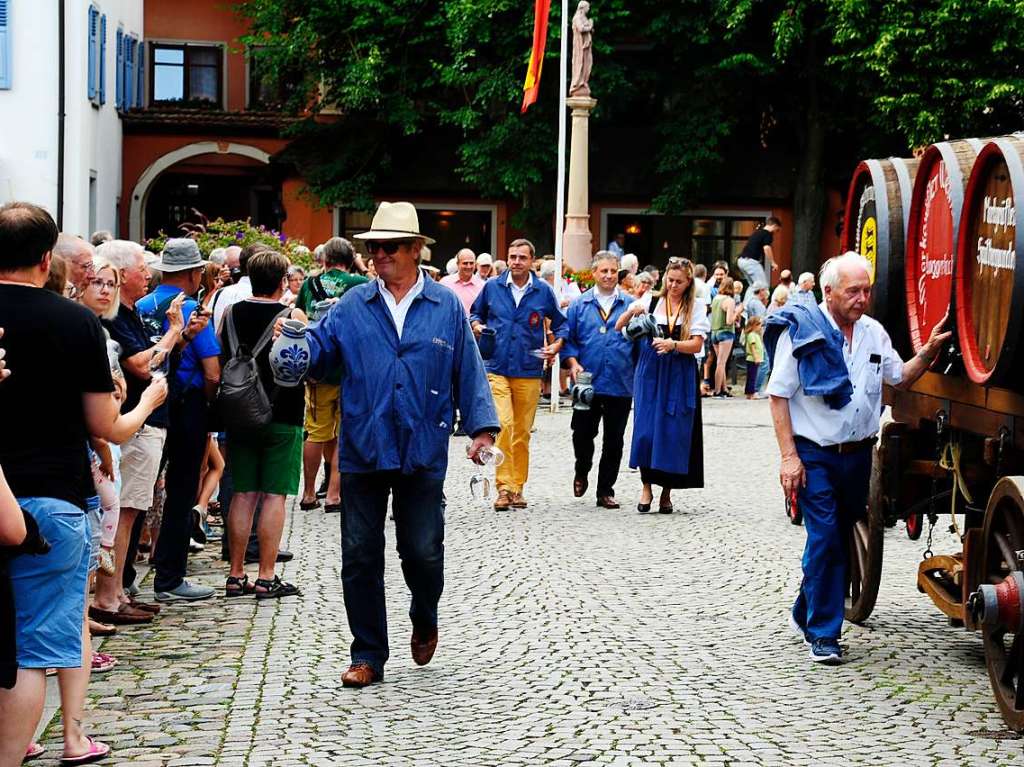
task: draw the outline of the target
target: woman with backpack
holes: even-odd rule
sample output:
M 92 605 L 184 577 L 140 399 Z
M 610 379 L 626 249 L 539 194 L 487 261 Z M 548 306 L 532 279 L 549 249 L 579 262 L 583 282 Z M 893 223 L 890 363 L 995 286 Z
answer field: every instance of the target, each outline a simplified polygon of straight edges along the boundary
M 302 461 L 304 395 L 302 387 L 276 387 L 269 360 L 274 323 L 280 318 L 307 319 L 301 310 L 281 306 L 289 263 L 286 257 L 274 251 L 263 251 L 252 256 L 246 264 L 254 295 L 227 308 L 220 331 L 222 383 L 217 403 L 225 426 L 234 487 L 228 519 L 230 570 L 225 587 L 226 597 L 253 595 L 258 599 L 277 598 L 299 594 L 299 588 L 275 576 L 275 566 L 284 526 L 286 496 L 297 493 Z M 236 371 L 252 370 L 251 362 L 255 362 L 255 378 L 247 388 L 262 387 L 270 403 L 269 423 L 252 422 L 251 411 L 233 399 L 226 386 Z M 260 559 L 257 579 L 251 584 L 244 570 L 244 558 L 256 506 L 262 497 L 262 507 L 258 529 Z

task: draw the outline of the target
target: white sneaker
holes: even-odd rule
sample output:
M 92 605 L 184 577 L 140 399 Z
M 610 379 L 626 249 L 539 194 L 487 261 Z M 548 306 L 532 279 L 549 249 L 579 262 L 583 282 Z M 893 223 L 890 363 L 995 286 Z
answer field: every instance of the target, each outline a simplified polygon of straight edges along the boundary
M 205 546 L 190 538 L 189 545 L 189 553 L 197 553 L 203 551 L 205 548 Z

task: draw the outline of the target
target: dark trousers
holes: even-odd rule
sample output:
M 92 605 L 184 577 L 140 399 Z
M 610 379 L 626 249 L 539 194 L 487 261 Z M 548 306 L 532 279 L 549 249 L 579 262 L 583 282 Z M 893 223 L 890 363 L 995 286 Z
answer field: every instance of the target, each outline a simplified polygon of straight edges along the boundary
M 745 395 L 753 395 L 757 390 L 756 386 L 758 378 L 758 370 L 760 366 L 760 363 L 750 361 L 746 361 L 746 372 Z
M 623 451 L 623 439 L 632 403 L 631 397 L 615 397 L 595 394 L 590 410 L 574 410 L 571 422 L 575 460 L 575 477 L 587 477 L 592 467 L 595 448 L 594 442 L 603 419 L 602 452 L 598 470 L 597 497 L 614 496 L 614 485 L 619 472 Z
M 420 475 L 404 475 L 396 471 L 356 474 L 342 474 L 342 508 L 341 521 L 342 543 L 342 578 L 345 606 L 353 641 L 351 647 L 352 663 L 365 662 L 381 674 L 389 655 L 384 580 L 385 525 L 388 497 L 391 496 L 396 528 L 396 542 L 404 577 L 412 596 L 409 614 L 415 628 L 429 630 L 437 625 L 437 607 L 443 588 L 444 534 L 443 478 L 431 478 Z
M 201 467 L 204 456 L 208 431 L 208 405 L 204 392 L 199 389 L 194 389 L 169 400 L 169 422 L 166 449 L 167 467 L 165 479 L 166 497 L 154 559 L 154 590 L 158 592 L 173 590 L 181 584 L 186 574 L 189 543 L 192 530 L 192 510 L 196 502 Z
M 848 549 L 848 537 L 855 521 L 865 513 L 869 485 L 873 450 L 867 449 L 842 455 L 824 450 L 809 440 L 796 438 L 797 451 L 805 470 L 807 484 L 799 491 L 798 500 L 807 536 L 802 564 L 804 577 L 793 610 L 794 617 L 806 630 L 811 639 L 839 639 L 844 617 Z
M 221 515 L 224 531 L 221 540 L 221 557 L 223 561 L 230 561 L 230 544 L 228 532 L 228 522 L 233 491 L 233 481 L 226 437 L 222 435 L 218 439 L 218 443 L 221 454 L 225 462 L 225 468 L 219 485 L 218 500 L 221 510 Z M 257 560 L 259 556 L 259 545 L 257 532 L 262 506 L 262 499 L 257 504 L 254 512 L 252 526 L 246 549 L 246 558 Z

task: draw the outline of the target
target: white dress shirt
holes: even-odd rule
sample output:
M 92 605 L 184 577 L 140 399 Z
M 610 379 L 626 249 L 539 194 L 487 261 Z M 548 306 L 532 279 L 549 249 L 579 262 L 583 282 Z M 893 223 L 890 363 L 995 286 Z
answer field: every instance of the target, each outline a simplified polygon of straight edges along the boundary
M 418 269 L 418 278 L 414 285 L 400 301 L 396 301 L 395 297 L 386 287 L 383 279 L 377 277 L 378 289 L 394 321 L 399 339 L 402 337 L 405 319 L 414 300 L 423 291 L 424 283 L 423 269 Z
M 820 396 L 805 396 L 800 384 L 797 361 L 792 354 L 792 342 L 787 329 L 780 335 L 773 360 L 773 367 L 766 391 L 770 395 L 788 399 L 793 433 L 823 446 L 861 441 L 877 435 L 881 415 L 883 382 L 895 385 L 902 381 L 903 361 L 893 348 L 887 332 L 877 320 L 864 316 L 854 324 L 853 346 L 844 338 L 843 354 L 853 387 L 852 400 L 840 410 L 831 409 Z M 839 327 L 823 303 L 819 307 L 834 327 Z
M 220 331 L 225 311 L 228 307 L 252 297 L 253 293 L 250 278 L 246 276 L 242 276 L 237 283 L 224 287 L 219 291 L 220 295 L 214 298 L 213 318 L 215 333 Z
M 530 288 L 532 284 L 532 280 L 529 274 L 527 276 L 527 280 L 522 287 L 517 286 L 513 280 L 511 270 L 509 270 L 508 273 L 507 283 L 511 290 L 513 299 L 516 307 L 518 307 L 523 297 Z
M 595 287 L 594 295 L 602 310 L 606 315 L 610 312 L 619 293 L 617 286 L 608 294 L 603 294 L 599 289 Z

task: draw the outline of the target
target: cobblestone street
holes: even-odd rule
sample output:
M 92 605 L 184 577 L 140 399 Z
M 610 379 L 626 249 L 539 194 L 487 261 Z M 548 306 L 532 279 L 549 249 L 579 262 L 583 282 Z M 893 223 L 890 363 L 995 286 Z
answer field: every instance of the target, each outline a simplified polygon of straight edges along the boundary
M 797 589 L 804 533 L 784 518 L 777 478 L 777 453 L 766 402 L 731 401 L 704 406 L 707 489 L 675 493 L 676 515 L 636 515 L 639 476 L 624 466 L 617 489 L 622 511 L 597 510 L 592 497 L 573 499 L 569 412 L 538 414 L 527 510 L 500 515 L 471 502 L 464 439 L 453 439 L 448 487 L 446 586 L 441 605 L 440 644 L 432 664 L 418 669 L 409 656 L 408 600 L 390 530 L 387 577 L 392 654 L 383 683 L 357 692 L 340 688 L 340 675 L 348 663 L 349 637 L 341 594 L 339 519 L 319 512 L 291 511 L 284 544 L 296 554 L 283 575 L 303 588 L 303 597 L 258 604 L 249 599 L 168 606 L 150 627 L 125 628 L 102 647 L 120 659 L 120 666 L 93 681 L 86 730 L 114 748 L 108 764 L 163 765 L 538 765 L 542 764 L 923 765 L 1024 764 L 1024 741 L 1008 738 L 989 688 L 980 637 L 950 626 L 913 583 L 925 541 L 909 542 L 900 525 L 886 533 L 885 569 L 878 605 L 867 625 L 845 627 L 846 664 L 838 668 L 815 667 L 785 625 L 785 613 Z M 225 568 L 206 551 L 191 562 L 197 579 L 222 588 Z M 47 765 L 56 765 L 60 747 L 59 716 L 46 733 Z M 943 531 L 934 549 L 954 550 L 954 540 Z

